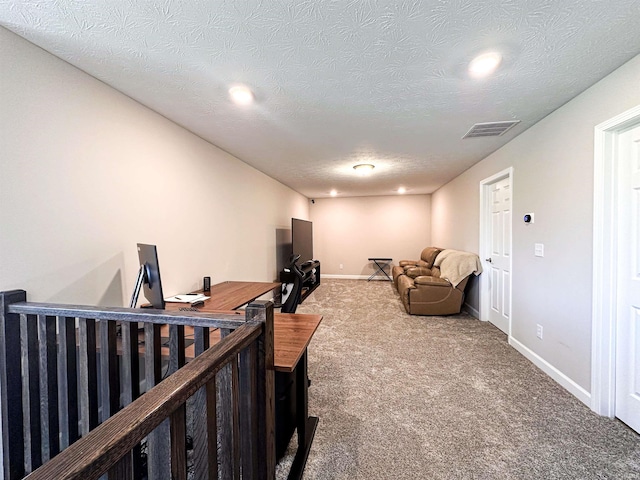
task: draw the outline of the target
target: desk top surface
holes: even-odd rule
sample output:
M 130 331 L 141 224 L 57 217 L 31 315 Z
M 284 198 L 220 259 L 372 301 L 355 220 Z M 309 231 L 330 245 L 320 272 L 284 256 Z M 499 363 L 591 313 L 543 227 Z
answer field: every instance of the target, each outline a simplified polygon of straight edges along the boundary
M 300 314 L 274 313 L 274 361 L 276 370 L 290 372 L 294 369 L 310 342 L 322 319 L 322 315 L 310 314 Z M 259 282 L 244 282 L 228 281 L 211 286 L 210 292 L 202 292 L 211 297 L 205 301 L 204 305 L 197 307 L 197 311 L 205 313 L 220 313 L 235 314 L 244 316 L 245 312 L 235 309 L 281 286 L 281 283 Z M 175 311 L 188 306 L 188 304 L 176 303 L 166 303 L 166 309 Z M 219 330 L 213 330 L 210 335 L 211 345 L 220 339 Z M 193 357 L 193 353 L 188 346 L 186 355 Z
M 309 344 L 314 334 L 322 320 L 322 315 L 310 314 L 287 314 L 277 313 L 274 317 L 274 361 L 276 370 L 283 371 L 292 372 Z
M 234 310 L 281 286 L 281 283 L 273 282 L 226 281 L 211 286 L 209 292 L 198 291 L 197 293 L 203 293 L 211 298 L 205 301 L 202 311 L 223 310 Z M 185 304 L 177 304 L 181 306 L 185 306 Z
M 322 315 L 312 314 L 292 314 L 274 313 L 274 363 L 276 371 L 292 372 L 305 351 L 322 320 Z M 212 345 L 220 341 L 220 331 L 213 328 L 210 334 L 210 344 Z M 236 311 L 219 311 L 210 313 L 234 314 L 240 316 L 244 316 L 244 311 L 234 310 Z M 186 348 L 185 355 L 189 359 L 194 357 L 194 346 L 190 345 Z M 162 326 L 163 336 L 168 336 L 168 325 Z M 185 333 L 188 337 L 193 331 L 192 327 L 185 327 Z

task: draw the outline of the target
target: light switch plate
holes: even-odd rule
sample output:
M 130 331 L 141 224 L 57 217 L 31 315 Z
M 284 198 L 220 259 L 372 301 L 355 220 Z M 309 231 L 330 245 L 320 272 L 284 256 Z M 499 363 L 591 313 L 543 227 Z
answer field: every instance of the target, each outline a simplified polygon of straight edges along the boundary
M 544 257 L 544 244 L 538 243 L 535 244 L 534 252 L 535 256 L 540 257 Z

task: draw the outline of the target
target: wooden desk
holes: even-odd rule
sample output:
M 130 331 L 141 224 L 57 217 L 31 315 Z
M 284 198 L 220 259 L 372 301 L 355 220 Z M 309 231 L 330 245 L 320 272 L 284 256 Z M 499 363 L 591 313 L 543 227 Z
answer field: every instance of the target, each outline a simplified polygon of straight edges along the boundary
M 285 381 L 293 380 L 295 387 L 295 427 L 298 438 L 298 447 L 288 476 L 288 480 L 301 480 L 319 419 L 308 415 L 308 389 L 309 383 L 307 371 L 307 348 L 322 319 L 322 315 L 304 314 L 274 313 L 274 362 L 276 373 Z M 244 312 L 235 309 L 276 288 L 280 288 L 281 283 L 249 282 L 224 282 L 213 286 L 210 292 L 202 292 L 211 297 L 200 306 L 196 307 L 198 312 L 235 314 L 244 316 Z M 210 345 L 220 342 L 220 330 L 212 330 L 210 334 Z M 166 303 L 166 309 L 175 311 L 189 306 L 188 304 Z M 186 350 L 186 358 L 194 358 L 194 346 L 189 346 Z M 287 440 L 292 436 L 288 431 L 281 431 L 280 435 L 284 435 Z M 276 417 L 276 436 L 278 436 L 278 421 Z M 187 326 L 185 334 L 190 333 Z
M 274 313 L 274 361 L 276 371 L 293 372 L 310 342 L 322 319 L 322 315 Z M 236 309 L 281 286 L 281 283 L 228 281 L 211 286 L 210 292 L 197 292 L 204 293 L 210 297 L 200 306 L 196 307 L 198 312 L 207 313 L 219 313 L 244 315 L 244 311 L 240 311 Z M 166 303 L 166 309 L 172 311 L 178 311 L 182 308 L 188 308 L 190 304 L 178 303 Z M 210 333 L 210 344 L 212 345 L 220 341 L 219 331 L 215 330 Z M 186 351 L 187 358 L 193 358 L 193 346 L 189 346 Z
M 293 372 L 305 351 L 322 320 L 322 316 L 314 314 L 290 314 L 274 313 L 274 362 L 276 371 L 287 372 Z M 244 317 L 244 311 L 233 311 L 205 310 L 198 307 L 199 312 L 208 313 L 234 314 Z M 220 342 L 220 331 L 213 328 L 210 332 L 210 345 Z M 190 345 L 185 349 L 186 359 L 194 359 L 194 346 Z M 164 325 L 161 329 L 161 336 L 169 337 L 168 326 Z M 193 327 L 185 327 L 185 337 L 193 335 Z M 176 303 L 167 304 L 167 310 L 179 310 Z

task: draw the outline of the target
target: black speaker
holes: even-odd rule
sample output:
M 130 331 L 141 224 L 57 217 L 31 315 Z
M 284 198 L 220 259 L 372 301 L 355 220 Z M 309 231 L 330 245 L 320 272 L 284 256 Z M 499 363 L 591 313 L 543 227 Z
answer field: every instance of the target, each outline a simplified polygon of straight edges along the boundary
M 206 276 L 206 277 L 203 278 L 203 291 L 208 292 L 210 291 L 211 281 L 211 277 Z

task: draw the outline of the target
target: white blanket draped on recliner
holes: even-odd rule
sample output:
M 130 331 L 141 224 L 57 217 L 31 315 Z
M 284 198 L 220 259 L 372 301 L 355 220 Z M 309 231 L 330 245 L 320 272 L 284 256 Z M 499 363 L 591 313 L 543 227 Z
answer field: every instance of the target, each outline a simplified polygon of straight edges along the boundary
M 455 287 L 465 278 L 471 274 L 479 275 L 482 271 L 482 267 L 478 256 L 474 254 L 467 252 L 450 249 L 446 249 L 439 253 L 435 260 L 434 265 L 440 267 L 440 277 L 446 279 Z

